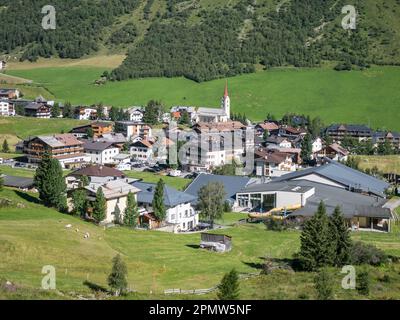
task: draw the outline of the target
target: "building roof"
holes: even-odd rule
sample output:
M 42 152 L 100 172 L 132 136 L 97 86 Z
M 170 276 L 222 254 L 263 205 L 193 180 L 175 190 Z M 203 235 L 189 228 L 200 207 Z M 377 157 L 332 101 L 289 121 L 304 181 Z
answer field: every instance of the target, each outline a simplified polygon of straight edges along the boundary
M 260 123 L 256 125 L 264 130 L 272 131 L 280 129 L 279 128 L 279 127 L 276 123 L 272 122 L 263 122 L 265 123 Z
M 341 130 L 344 131 L 363 132 L 369 133 L 369 135 L 372 131 L 370 128 L 365 125 L 351 124 L 332 124 L 334 125 L 330 125 L 326 130 L 328 132 Z
M 26 109 L 37 110 L 43 107 L 47 107 L 46 108 L 48 107 L 43 103 L 33 102 L 31 102 L 27 104 L 24 108 Z
M 314 167 L 286 174 L 280 177 L 274 178 L 274 181 L 287 181 L 300 178 L 312 174 L 316 174 L 330 180 L 342 185 L 350 190 L 354 189 L 358 189 L 363 192 L 372 193 L 381 197 L 384 197 L 385 191 L 390 185 L 386 182 L 366 174 L 329 159 L 326 159 L 328 163 L 318 167 Z
M 226 131 L 241 130 L 246 128 L 247 127 L 240 122 L 238 121 L 228 121 L 226 122 L 220 122 L 216 123 L 208 122 L 201 122 L 194 125 L 193 128 L 199 131 Z
M 364 217 L 387 218 L 393 218 L 389 209 L 383 207 L 387 201 L 387 200 L 374 196 L 369 196 L 352 192 L 336 187 L 326 185 L 319 183 L 303 180 L 297 180 L 295 185 L 302 186 L 315 187 L 315 194 L 308 198 L 304 207 L 293 212 L 290 216 L 312 216 L 316 212 L 321 201 L 323 201 L 326 207 L 327 212 L 329 215 L 333 213 L 335 207 L 339 205 L 344 216 L 348 218 L 357 216 Z
M 345 156 L 349 154 L 349 151 L 348 151 L 344 148 L 339 145 L 340 144 L 334 143 L 328 146 L 334 151 L 339 154 L 341 154 Z
M 117 198 L 128 195 L 130 191 L 132 193 L 136 193 L 140 192 L 140 190 L 131 184 L 127 183 L 125 180 L 119 179 L 120 180 L 115 180 L 109 181 L 104 184 L 89 183 L 91 184 L 84 188 L 92 193 L 96 193 L 98 189 L 98 188 L 102 188 L 102 190 L 106 199 L 112 199 Z
M 283 142 L 290 142 L 287 139 L 287 138 L 275 135 L 272 135 L 268 137 L 266 141 L 267 143 L 278 144 L 282 143 Z
M 259 150 L 255 150 L 256 161 L 262 161 L 268 163 L 270 163 L 279 164 L 283 162 L 289 157 L 291 157 L 291 154 L 277 151 L 273 150 L 269 150 L 257 149 Z
M 212 108 L 204 107 L 200 107 L 197 109 L 197 113 L 202 116 L 218 116 L 216 115 L 224 116 L 226 115 L 225 110 L 220 108 Z
M 32 178 L 18 177 L 14 176 L 4 175 L 3 178 L 4 182 L 4 186 L 8 187 L 21 188 L 32 188 L 34 185 L 34 179 Z
M 113 142 L 101 141 L 96 141 L 86 140 L 83 146 L 85 150 L 103 151 L 110 148 L 114 148 L 113 146 Z
M 179 191 L 166 185 L 164 187 L 164 205 L 168 207 L 174 207 L 180 204 L 193 202 L 198 198 L 187 193 Z M 142 203 L 146 203 L 150 204 L 152 203 L 156 187 L 156 184 L 138 181 L 131 184 L 140 190 L 137 201 Z
M 83 143 L 77 139 L 74 135 L 70 134 L 54 134 L 56 135 L 48 136 L 37 136 L 38 140 L 39 139 L 48 145 L 53 148 L 64 147 L 75 145 L 82 145 Z
M 195 196 L 197 198 L 200 188 L 206 185 L 211 182 L 219 182 L 223 184 L 225 190 L 226 196 L 225 200 L 231 200 L 235 198 L 236 193 L 243 189 L 246 185 L 250 184 L 251 178 L 247 177 L 235 176 L 230 176 L 216 175 L 202 173 L 196 177 L 185 190 L 185 193 Z
M 111 122 L 103 122 L 97 121 L 95 122 L 94 122 L 90 125 L 93 127 L 108 127 L 113 126 L 113 123 Z
M 109 177 L 122 178 L 126 176 L 123 172 L 113 168 L 101 165 L 92 165 L 94 166 L 89 166 L 75 171 L 69 174 L 71 176 L 84 176 L 93 177 L 91 176 L 98 177 Z
M 246 187 L 239 192 L 240 193 L 266 192 L 275 191 L 287 192 L 298 193 L 304 193 L 314 188 L 314 186 L 308 185 L 299 185 L 298 183 L 294 182 L 290 184 L 289 184 L 285 182 L 268 182 L 270 183 L 265 183 L 257 184 L 259 183 L 252 184 Z

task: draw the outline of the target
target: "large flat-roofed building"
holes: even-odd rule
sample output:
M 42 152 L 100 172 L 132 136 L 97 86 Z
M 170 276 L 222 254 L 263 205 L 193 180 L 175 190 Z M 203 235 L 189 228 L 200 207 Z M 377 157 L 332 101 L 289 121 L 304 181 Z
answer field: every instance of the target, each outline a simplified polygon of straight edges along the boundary
M 88 157 L 85 155 L 82 142 L 77 139 L 71 134 L 55 134 L 57 135 L 45 136 L 37 136 L 25 140 L 23 150 L 28 159 L 28 162 L 33 163 L 39 163 L 41 160 L 45 152 L 49 153 L 53 158 L 58 160 L 63 167 L 73 167 L 78 166 L 88 161 Z

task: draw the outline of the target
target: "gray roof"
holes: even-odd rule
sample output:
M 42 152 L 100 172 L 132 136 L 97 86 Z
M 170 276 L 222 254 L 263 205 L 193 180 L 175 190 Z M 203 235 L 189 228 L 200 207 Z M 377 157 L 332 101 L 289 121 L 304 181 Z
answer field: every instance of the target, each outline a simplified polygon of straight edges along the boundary
M 195 201 L 196 197 L 177 190 L 166 185 L 164 187 L 164 205 L 167 207 L 174 207 L 177 205 L 185 203 L 190 203 Z M 152 203 L 156 187 L 156 184 L 138 181 L 131 184 L 141 190 L 137 196 L 137 201 L 140 203 L 146 203 L 150 204 Z
M 339 127 L 343 126 L 347 131 L 354 131 L 370 133 L 373 131 L 370 128 L 365 125 L 353 124 L 332 124 L 334 125 L 330 125 L 326 130 L 327 131 L 335 131 L 339 129 Z
M 248 177 L 232 176 L 228 176 L 208 174 L 202 173 L 196 177 L 190 184 L 185 191 L 185 193 L 195 196 L 197 198 L 200 188 L 206 185 L 211 182 L 218 182 L 223 183 L 226 195 L 226 200 L 232 201 L 235 197 L 236 193 L 243 189 L 247 185 L 248 185 L 251 179 Z
M 328 163 L 318 167 L 314 167 L 290 173 L 274 179 L 272 180 L 278 182 L 287 181 L 300 178 L 310 174 L 316 174 L 330 180 L 342 185 L 350 190 L 357 189 L 383 197 L 385 196 L 384 192 L 390 185 L 386 182 L 351 168 L 332 160 L 327 159 Z
M 103 151 L 113 146 L 113 142 L 103 141 L 85 141 L 83 146 L 85 150 L 92 150 L 99 151 Z
M 297 180 L 296 184 L 300 186 L 315 187 L 315 194 L 306 200 L 306 205 L 302 208 L 297 210 L 290 215 L 293 216 L 312 216 L 317 211 L 319 203 L 323 201 L 326 207 L 328 214 L 332 214 L 336 206 L 339 205 L 345 217 L 355 217 L 360 216 L 364 217 L 387 218 L 392 218 L 390 209 L 383 208 L 387 200 L 381 198 L 376 196 L 369 196 L 348 191 L 340 188 L 303 180 Z
M 226 113 L 224 109 L 220 108 L 214 108 L 200 107 L 197 109 L 197 113 L 200 115 L 208 116 L 221 115 L 226 115 Z
M 300 186 L 296 183 L 294 182 L 290 184 L 289 184 L 285 182 L 269 182 L 271 183 L 252 184 L 246 187 L 239 192 L 242 193 L 246 193 L 261 192 L 278 191 L 287 192 L 300 193 L 304 193 L 314 188 L 312 187 L 314 186 L 303 185 L 305 186 Z
M 18 188 L 32 188 L 34 185 L 34 180 L 33 178 L 29 178 L 12 176 L 5 175 L 4 177 L 3 175 L 4 185 L 4 186 Z

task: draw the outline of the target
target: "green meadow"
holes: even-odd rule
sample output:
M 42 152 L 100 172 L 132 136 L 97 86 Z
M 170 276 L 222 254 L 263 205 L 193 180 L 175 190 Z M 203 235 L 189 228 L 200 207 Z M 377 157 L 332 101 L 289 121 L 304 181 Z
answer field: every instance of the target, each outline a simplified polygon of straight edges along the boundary
M 104 85 L 95 85 L 94 81 L 108 68 L 100 66 L 98 67 L 54 67 L 7 71 L 10 75 L 33 80 L 33 84 L 19 84 L 20 89 L 28 88 L 27 96 L 32 95 L 32 85 L 42 90 L 46 89 L 48 95 L 62 101 L 69 101 L 75 104 L 91 104 L 101 102 L 105 104 L 124 107 L 132 105 L 142 105 L 153 99 L 161 100 L 166 106 L 180 105 L 219 107 L 225 81 L 228 80 L 231 99 L 232 111 L 244 113 L 253 120 L 263 120 L 269 112 L 280 117 L 286 112 L 302 113 L 321 117 L 326 123 L 339 122 L 367 124 L 375 128 L 385 128 L 393 130 L 400 130 L 400 123 L 398 114 L 400 106 L 400 67 L 373 67 L 364 71 L 337 72 L 327 68 L 303 69 L 289 68 L 275 69 L 202 83 L 198 83 L 182 78 L 151 78 L 118 82 L 109 82 Z
M 215 286 L 226 272 L 234 268 L 242 274 L 259 273 L 264 256 L 282 259 L 291 259 L 294 253 L 299 250 L 300 231 L 275 232 L 266 230 L 263 224 L 251 224 L 233 225 L 244 215 L 229 213 L 221 220 L 231 227 L 216 231 L 233 237 L 233 250 L 222 254 L 199 249 L 200 234 L 172 234 L 155 231 L 136 231 L 121 227 L 105 229 L 83 221 L 76 217 L 59 213 L 52 209 L 43 207 L 39 202 L 36 194 L 4 188 L 0 193 L 0 198 L 12 200 L 12 207 L 0 208 L 0 283 L 10 281 L 18 286 L 16 292 L 10 292 L 0 288 L 0 299 L 62 299 L 75 298 L 79 295 L 87 296 L 92 292 L 83 282 L 88 281 L 100 287 L 107 288 L 106 280 L 111 268 L 111 260 L 117 253 L 121 254 L 128 267 L 128 285 L 139 293 L 128 295 L 127 299 L 177 299 L 208 298 L 215 299 L 215 292 L 204 296 L 164 296 L 164 289 L 180 288 L 185 290 L 208 288 Z M 270 274 L 240 281 L 241 299 L 315 299 L 316 295 L 313 285 L 314 273 L 279 271 Z M 370 299 L 400 299 L 400 264 L 395 263 L 377 268 L 370 267 L 371 283 Z M 397 226 L 392 234 L 366 233 L 354 234 L 354 238 L 375 244 L 389 253 L 400 256 L 399 231 Z M 47 265 L 56 267 L 56 278 L 57 292 L 41 292 L 42 268 Z M 335 291 L 336 299 L 366 299 L 354 290 L 342 290 L 340 286 L 342 276 L 339 269 L 332 269 L 331 273 L 335 278 Z M 88 239 L 83 238 L 86 231 L 91 235 Z M 72 227 L 66 228 L 69 223 Z

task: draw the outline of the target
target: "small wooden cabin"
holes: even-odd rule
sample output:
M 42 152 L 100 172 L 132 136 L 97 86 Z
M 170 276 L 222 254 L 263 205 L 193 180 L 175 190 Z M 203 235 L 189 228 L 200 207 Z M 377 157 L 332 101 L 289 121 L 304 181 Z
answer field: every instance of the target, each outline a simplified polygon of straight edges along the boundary
M 232 248 L 232 237 L 226 235 L 220 234 L 201 233 L 201 241 L 200 248 L 208 249 L 213 251 L 222 252 L 227 252 L 231 250 Z

